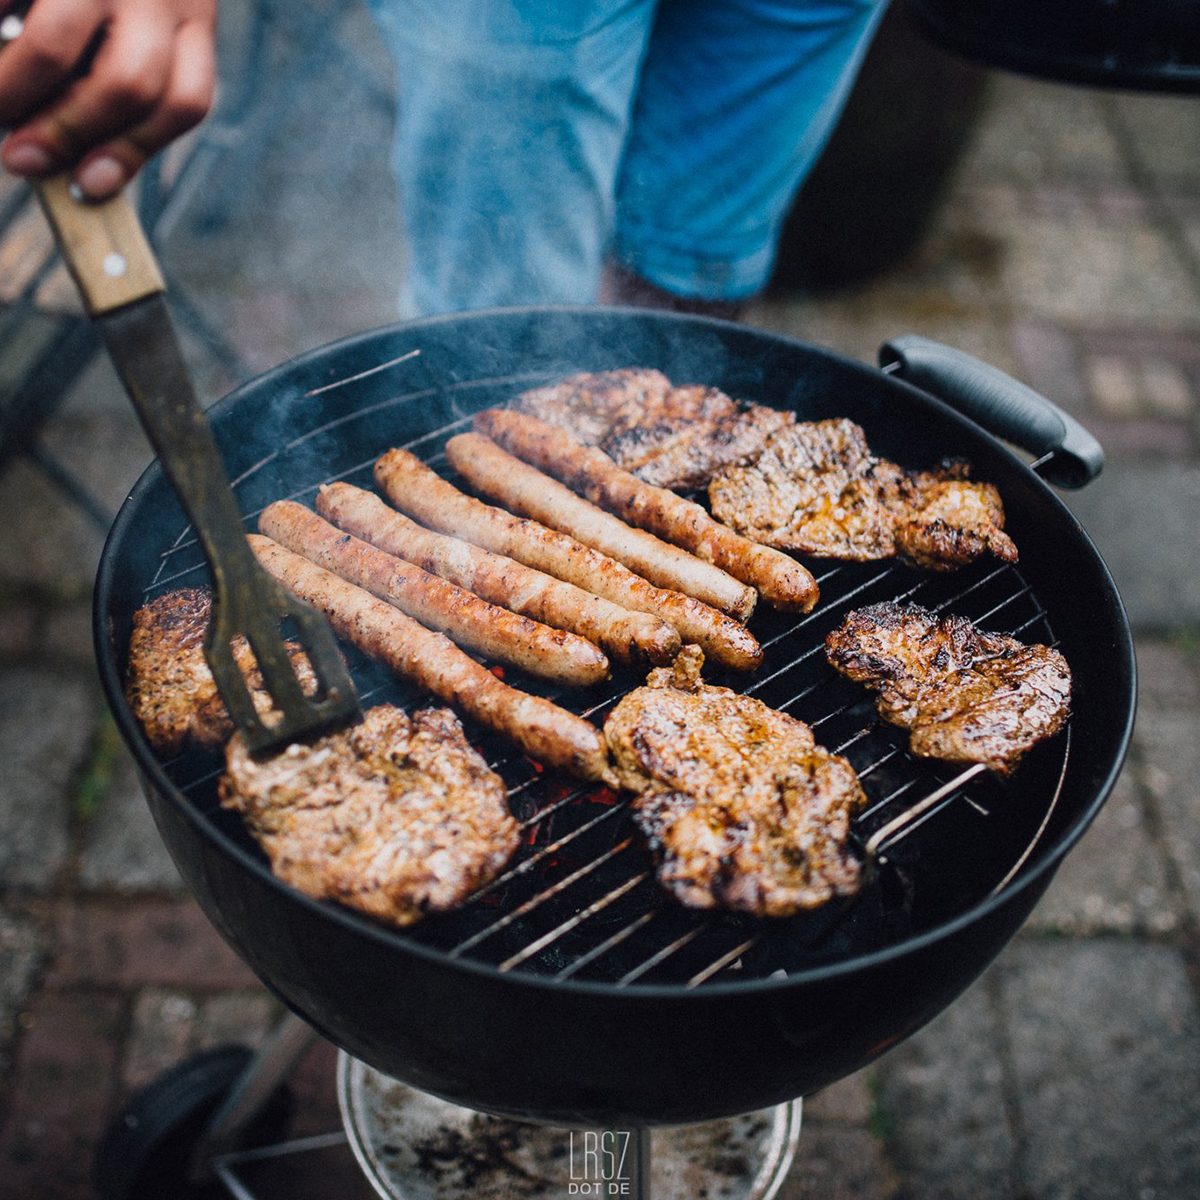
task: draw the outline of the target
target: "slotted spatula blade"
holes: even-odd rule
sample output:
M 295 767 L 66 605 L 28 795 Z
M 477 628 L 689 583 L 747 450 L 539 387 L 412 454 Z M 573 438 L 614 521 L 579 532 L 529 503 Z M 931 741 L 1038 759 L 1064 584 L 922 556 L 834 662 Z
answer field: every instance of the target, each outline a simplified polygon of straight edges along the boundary
M 37 184 L 39 198 L 53 228 L 62 253 L 155 450 L 205 550 L 215 581 L 214 619 L 205 650 L 216 684 L 235 724 L 254 754 L 264 754 L 290 742 L 308 739 L 359 718 L 357 695 L 328 623 L 306 603 L 288 593 L 262 569 L 251 551 L 217 446 L 192 386 L 165 300 L 163 278 L 133 208 L 124 195 L 96 205 L 76 198 L 65 175 Z M 240 634 L 248 640 L 273 708 L 265 717 L 258 714 L 234 655 L 232 640 Z M 315 695 L 305 696 L 283 641 L 281 627 L 299 642 L 318 680 Z

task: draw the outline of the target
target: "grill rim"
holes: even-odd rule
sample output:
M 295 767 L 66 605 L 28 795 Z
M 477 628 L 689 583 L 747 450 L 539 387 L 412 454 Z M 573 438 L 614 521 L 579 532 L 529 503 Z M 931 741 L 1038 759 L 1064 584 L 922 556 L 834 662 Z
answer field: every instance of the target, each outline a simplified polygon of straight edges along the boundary
M 1116 644 L 1105 648 L 1110 674 L 1128 679 L 1128 703 L 1107 773 L 1094 787 L 1091 798 L 1051 846 L 1034 851 L 1032 863 L 1026 861 L 1006 885 L 947 920 L 880 949 L 790 972 L 784 978 L 720 979 L 692 989 L 681 983 L 616 983 L 502 970 L 496 965 L 429 946 L 338 905 L 316 900 L 280 881 L 265 864 L 216 826 L 168 777 L 125 702 L 117 657 L 113 651 L 103 598 L 111 594 L 117 554 L 109 550 L 131 537 L 129 530 L 147 493 L 161 483 L 161 465 L 152 461 L 131 490 L 106 538 L 93 595 L 93 635 L 98 669 L 109 706 L 143 776 L 184 815 L 192 829 L 293 904 L 298 902 L 315 917 L 336 920 L 349 932 L 412 955 L 441 970 L 482 976 L 492 983 L 609 998 L 618 995 L 686 1002 L 685 998 L 781 992 L 884 966 L 956 935 L 1043 882 L 1081 838 L 1109 796 L 1124 765 L 1132 735 L 1137 699 L 1136 663 L 1132 636 L 1111 572 L 1092 539 L 1042 477 L 986 429 L 939 398 L 876 368 L 804 341 L 771 331 L 757 331 L 806 355 L 829 359 L 870 379 L 872 385 L 904 390 L 917 408 L 931 405 L 950 421 L 989 441 L 1058 516 L 1070 522 L 1120 611 Z M 313 364 L 322 364 L 387 334 L 407 334 L 473 319 L 485 321 L 501 317 L 606 313 L 645 318 L 645 310 L 564 306 L 539 306 L 452 314 L 380 327 L 320 346 L 242 384 L 206 409 L 211 420 L 238 406 L 248 391 L 294 388 L 294 380 Z M 685 314 L 654 313 L 655 319 L 687 326 L 697 320 Z M 744 336 L 747 327 L 710 318 L 704 324 Z M 177 547 L 186 530 L 169 543 Z

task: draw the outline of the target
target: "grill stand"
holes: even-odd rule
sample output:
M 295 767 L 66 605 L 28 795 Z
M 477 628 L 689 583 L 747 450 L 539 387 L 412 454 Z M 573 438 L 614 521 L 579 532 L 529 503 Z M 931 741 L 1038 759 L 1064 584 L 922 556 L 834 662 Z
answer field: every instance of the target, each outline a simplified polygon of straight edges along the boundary
M 566 1130 L 487 1116 L 410 1089 L 342 1053 L 338 1065 L 338 1095 L 350 1147 L 381 1200 L 541 1200 L 575 1196 L 591 1200 L 694 1200 L 698 1195 L 733 1200 L 771 1200 L 782 1185 L 793 1160 L 800 1129 L 800 1101 L 741 1116 L 685 1127 L 650 1129 Z
M 161 1111 L 163 1078 L 149 1086 L 159 1130 L 139 1137 L 139 1097 L 118 1117 L 97 1160 L 96 1190 L 107 1200 L 138 1200 L 161 1191 L 164 1144 L 179 1143 L 178 1175 L 197 1189 L 216 1178 L 234 1200 L 263 1200 L 271 1171 L 290 1159 L 301 1172 L 312 1157 L 336 1151 L 346 1169 L 344 1150 L 347 1146 L 374 1192 L 385 1200 L 551 1200 L 574 1196 L 592 1200 L 692 1200 L 702 1194 L 718 1200 L 772 1200 L 782 1186 L 793 1160 L 801 1126 L 801 1101 L 700 1125 L 658 1129 L 560 1129 L 487 1116 L 408 1088 L 341 1052 L 337 1063 L 337 1090 L 343 1130 L 243 1149 L 238 1146 L 259 1126 L 317 1033 L 300 1018 L 288 1013 L 259 1050 L 232 1075 L 201 1136 L 189 1145 L 179 1136 L 198 1116 L 196 1107 L 180 1100 L 177 1113 Z M 198 1094 L 185 1083 L 193 1066 L 212 1075 L 211 1052 L 167 1072 L 186 1094 Z M 290 1194 L 286 1186 L 269 1194 Z

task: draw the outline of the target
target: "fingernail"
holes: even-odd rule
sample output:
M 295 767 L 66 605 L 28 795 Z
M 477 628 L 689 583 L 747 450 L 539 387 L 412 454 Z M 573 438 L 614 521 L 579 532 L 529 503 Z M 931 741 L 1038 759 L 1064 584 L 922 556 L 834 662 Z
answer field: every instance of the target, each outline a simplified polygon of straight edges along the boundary
M 127 178 L 125 169 L 119 161 L 109 156 L 101 155 L 86 162 L 76 173 L 75 180 L 87 197 L 95 199 L 105 199 L 124 187 Z
M 41 147 L 35 143 L 23 141 L 6 144 L 3 151 L 3 161 L 6 168 L 17 175 L 42 175 L 50 171 L 54 164 L 50 155 Z

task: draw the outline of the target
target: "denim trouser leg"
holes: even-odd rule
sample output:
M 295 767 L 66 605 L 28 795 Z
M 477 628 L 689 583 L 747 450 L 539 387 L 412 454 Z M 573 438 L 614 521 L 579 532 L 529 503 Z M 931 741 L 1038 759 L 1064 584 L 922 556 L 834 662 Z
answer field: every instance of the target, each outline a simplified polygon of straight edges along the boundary
M 399 98 L 394 156 L 410 260 L 402 307 L 409 315 L 510 304 L 591 302 L 606 253 L 669 292 L 707 299 L 741 299 L 765 283 L 789 198 L 815 159 L 836 120 L 885 0 L 369 0 L 396 61 Z
M 833 132 L 887 0 L 662 0 L 643 67 L 619 184 L 614 255 L 621 264 L 662 289 L 681 296 L 709 300 L 739 300 L 755 294 L 767 283 L 790 202 Z
M 398 88 L 395 169 L 409 254 L 408 282 L 400 303 L 409 315 L 510 304 L 591 302 L 594 298 L 613 221 L 615 184 L 639 67 L 653 16 L 653 1 L 574 0 L 560 3 L 530 0 L 370 0 L 396 61 Z

